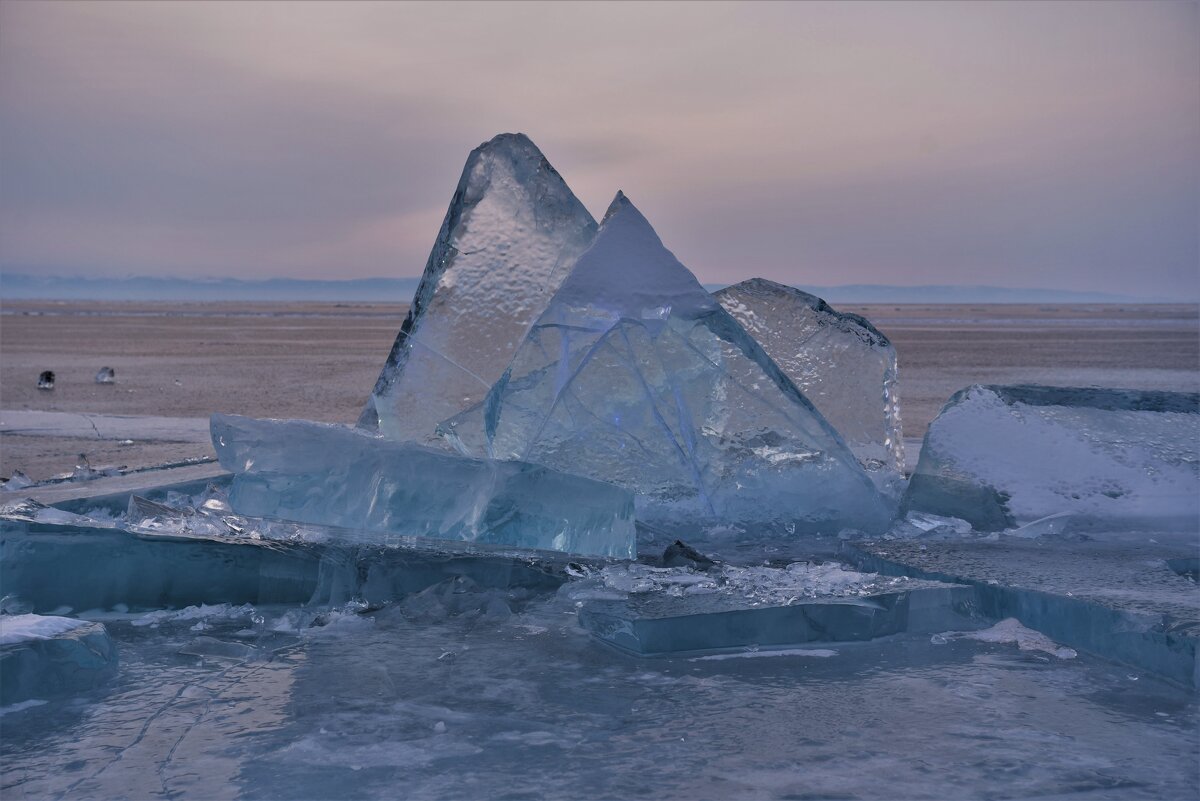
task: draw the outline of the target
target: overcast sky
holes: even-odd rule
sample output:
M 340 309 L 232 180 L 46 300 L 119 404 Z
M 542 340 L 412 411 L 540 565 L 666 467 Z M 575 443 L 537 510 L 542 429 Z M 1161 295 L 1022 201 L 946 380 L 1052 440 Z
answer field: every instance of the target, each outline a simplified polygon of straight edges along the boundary
M 49 3 L 0 3 L 0 269 L 51 274 L 348 278 L 420 274 L 469 150 L 500 131 L 525 131 L 598 218 L 617 188 L 625 190 L 680 259 L 705 282 L 730 282 L 757 275 L 795 284 L 942 283 L 1068 288 L 1195 299 L 1200 295 L 1200 18 L 1198 3 L 567 4 Z

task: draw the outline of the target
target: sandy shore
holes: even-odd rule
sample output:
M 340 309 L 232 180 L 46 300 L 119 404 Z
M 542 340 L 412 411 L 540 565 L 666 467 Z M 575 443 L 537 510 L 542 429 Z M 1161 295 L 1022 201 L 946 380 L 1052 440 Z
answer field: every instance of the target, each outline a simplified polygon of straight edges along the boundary
M 0 315 L 0 409 L 201 418 L 215 411 L 266 417 L 298 417 L 334 422 L 355 421 L 407 310 L 404 304 L 220 303 L 97 303 L 20 301 L 3 303 Z M 1200 391 L 1200 322 L 1196 306 L 1080 306 L 874 305 L 839 307 L 865 315 L 893 340 L 899 355 L 902 408 L 906 438 L 919 438 L 949 395 L 970 383 L 1037 383 Z M 37 480 L 72 468 L 77 453 L 86 452 L 92 464 L 144 465 L 212 455 L 204 443 L 157 441 L 124 445 L 107 438 L 29 436 L 4 432 L 0 434 L 0 475 L 19 467 Z M 38 391 L 35 383 L 41 370 L 53 370 L 58 378 L 53 392 Z M 116 369 L 115 385 L 95 385 L 93 376 L 102 365 Z

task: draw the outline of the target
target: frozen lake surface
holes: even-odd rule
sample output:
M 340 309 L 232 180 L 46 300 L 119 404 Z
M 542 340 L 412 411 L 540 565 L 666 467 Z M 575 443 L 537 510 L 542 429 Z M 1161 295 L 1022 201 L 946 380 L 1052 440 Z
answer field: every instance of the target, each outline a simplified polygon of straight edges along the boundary
M 1142 673 L 1082 654 L 1070 659 L 977 640 L 905 635 L 869 642 L 722 658 L 634 659 L 604 647 L 580 628 L 568 592 L 526 598 L 521 591 L 490 591 L 457 606 L 416 600 L 372 612 L 348 609 L 321 617 L 282 607 L 223 607 L 201 614 L 101 614 L 120 651 L 121 671 L 114 683 L 72 698 L 13 710 L 1 717 L 4 799 L 97 798 L 687 798 L 1194 798 L 1198 781 L 1195 695 Z M 205 637 L 246 647 L 217 649 Z

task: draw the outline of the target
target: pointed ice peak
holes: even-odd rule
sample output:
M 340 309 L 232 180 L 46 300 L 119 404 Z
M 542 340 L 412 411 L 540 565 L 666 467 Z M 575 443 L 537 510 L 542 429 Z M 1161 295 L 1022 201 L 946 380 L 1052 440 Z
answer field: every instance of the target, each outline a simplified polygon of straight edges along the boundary
M 717 309 L 718 305 L 690 271 L 666 248 L 649 222 L 622 192 L 618 192 L 607 211 L 599 231 L 590 248 L 583 253 L 551 302 L 542 322 L 567 310 L 603 320 L 663 318 L 670 315 L 693 317 Z
M 497 161 L 506 163 L 505 176 L 513 178 L 518 186 L 528 184 L 537 179 L 542 171 L 548 171 L 557 178 L 557 173 L 536 145 L 524 133 L 501 133 L 477 147 L 469 154 L 458 190 L 466 204 L 475 204 L 493 182 L 494 172 L 493 166 Z
M 436 423 L 480 401 L 505 368 L 533 322 L 538 319 L 579 255 L 592 241 L 597 224 L 541 152 L 524 134 L 499 134 L 470 153 L 407 316 L 360 420 L 361 427 L 378 429 L 390 438 L 432 442 Z
M 634 212 L 640 214 L 627 197 L 622 190 L 618 190 L 606 211 L 602 219 L 601 224 L 605 223 L 615 214 L 626 207 L 632 208 Z

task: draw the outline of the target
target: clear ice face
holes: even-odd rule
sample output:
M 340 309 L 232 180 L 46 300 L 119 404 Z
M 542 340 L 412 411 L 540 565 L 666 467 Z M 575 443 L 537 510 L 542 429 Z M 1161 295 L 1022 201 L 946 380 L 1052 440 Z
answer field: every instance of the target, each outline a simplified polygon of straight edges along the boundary
M 754 528 L 754 536 L 837 531 L 846 527 L 875 532 L 886 526 L 891 511 L 842 439 L 745 330 L 713 299 L 663 245 L 646 219 L 620 194 L 610 208 L 600 232 L 529 333 L 509 367 L 482 404 L 445 422 L 438 430 L 463 453 L 528 461 L 618 484 L 638 494 L 638 520 L 666 530 L 684 528 L 695 537 L 695 525 L 726 521 Z
M 47 370 L 40 373 L 38 380 L 37 387 L 40 390 L 53 390 L 55 386 L 55 372 Z
M 408 314 L 358 425 L 392 438 L 442 446 L 435 433 L 437 423 L 481 401 L 507 365 L 534 320 L 539 316 L 578 256 L 590 243 L 596 231 L 596 222 L 533 143 L 522 134 L 503 134 L 480 146 L 469 157 Z
M 1074 530 L 1134 528 L 1196 530 L 1200 514 L 1200 395 L 1184 393 L 1026 386 L 975 386 L 956 392 L 927 431 L 919 462 L 904 497 L 903 508 L 962 518 L 981 531 L 1012 529 L 1050 518 Z
M 834 311 L 820 298 L 791 287 L 756 277 L 713 293 L 724 309 L 755 339 L 795 385 L 840 434 L 869 472 L 885 469 L 901 476 L 905 467 L 897 383 L 897 356 L 889 340 L 862 316 Z
M 613 485 L 522 462 L 473 459 L 376 437 L 355 429 L 303 421 L 275 421 L 214 414 L 212 421 L 213 443 L 222 466 L 234 473 L 229 502 L 236 513 L 378 532 L 382 537 L 425 537 L 626 558 L 635 556 L 633 495 Z

